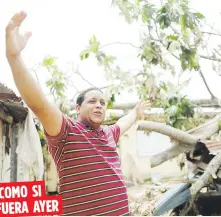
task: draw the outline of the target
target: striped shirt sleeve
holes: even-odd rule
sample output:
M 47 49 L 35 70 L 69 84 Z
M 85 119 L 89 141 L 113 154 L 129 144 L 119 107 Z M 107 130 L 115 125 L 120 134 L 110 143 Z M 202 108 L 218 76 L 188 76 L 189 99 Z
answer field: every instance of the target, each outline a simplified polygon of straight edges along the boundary
M 58 135 L 54 136 L 52 136 L 48 135 L 45 129 L 44 128 L 44 133 L 46 137 L 49 147 L 50 145 L 53 146 L 63 145 L 66 141 L 69 129 L 70 123 L 70 122 L 67 117 L 66 118 L 64 114 L 63 113 L 62 120 L 62 124 L 61 129 Z
M 117 144 L 119 140 L 120 134 L 120 127 L 116 124 L 110 126 L 110 130 L 113 136 L 115 143 Z

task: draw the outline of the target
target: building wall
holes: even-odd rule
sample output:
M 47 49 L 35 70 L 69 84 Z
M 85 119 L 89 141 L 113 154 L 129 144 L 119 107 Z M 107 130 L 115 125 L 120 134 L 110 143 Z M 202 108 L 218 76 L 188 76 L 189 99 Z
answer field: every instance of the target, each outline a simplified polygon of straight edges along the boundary
M 8 156 L 5 152 L 5 137 L 3 134 L 3 127 L 1 119 L 0 121 L 0 182 L 10 182 L 10 156 L 10 152 Z M 31 168 L 27 167 L 21 160 L 22 159 L 17 158 L 17 181 L 27 181 L 34 180 L 34 178 L 31 173 Z M 9 134 L 10 139 L 12 138 L 11 135 L 11 128 Z M 12 142 L 11 140 L 10 142 Z
M 1 119 L 0 121 L 0 181 L 3 182 L 9 182 L 10 180 L 10 155 L 6 155 L 5 152 L 5 137 L 3 135 L 3 127 Z
M 166 162 L 156 167 L 152 168 L 150 166 L 150 159 L 153 155 L 161 152 L 172 146 L 171 145 L 170 138 L 158 133 L 152 132 L 148 135 L 141 131 L 137 131 L 138 125 L 134 124 L 120 139 L 120 150 L 119 152 L 121 156 L 121 165 L 123 174 L 127 180 L 132 180 L 135 184 L 138 182 L 142 182 L 147 179 L 153 179 L 158 180 L 164 177 L 173 177 L 181 176 L 185 174 L 185 170 L 181 171 L 178 162 L 178 158 L 174 158 L 174 159 Z

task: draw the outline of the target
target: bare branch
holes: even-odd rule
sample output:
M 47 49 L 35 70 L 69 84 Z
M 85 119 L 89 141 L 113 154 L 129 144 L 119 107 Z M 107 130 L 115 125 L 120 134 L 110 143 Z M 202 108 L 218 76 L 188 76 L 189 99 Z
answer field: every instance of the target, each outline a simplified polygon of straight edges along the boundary
M 79 91 L 77 87 L 76 87 L 72 80 L 69 80 L 69 86 L 73 87 L 78 93 Z
M 105 89 L 109 88 L 114 86 L 116 84 L 109 84 L 111 85 L 106 85 L 101 87 L 97 87 L 102 90 Z M 85 81 L 92 86 L 95 87 L 95 86 L 88 81 L 81 75 L 83 74 L 78 73 L 77 74 L 81 76 L 82 79 L 85 79 Z M 143 72 L 140 72 L 136 74 L 131 77 L 134 78 L 138 76 L 143 74 Z M 76 91 L 77 90 L 77 93 L 76 94 L 80 93 L 80 90 L 78 90 L 76 88 L 73 83 L 72 82 L 72 86 L 75 87 Z M 123 82 L 120 84 L 125 84 L 128 82 Z M 130 73 L 130 71 L 126 72 L 129 73 Z
M 211 29 L 220 34 L 221 34 L 221 32 L 216 29 L 211 25 L 207 23 L 205 24 L 211 28 Z
M 215 96 L 212 92 L 206 80 L 202 71 L 201 72 L 201 68 L 199 71 L 200 75 L 201 76 L 206 87 L 208 91 L 213 99 L 217 99 L 217 97 L 215 97 Z
M 221 62 L 221 59 L 217 58 L 213 56 L 211 56 L 199 55 L 200 57 L 201 58 L 214 61 Z
M 139 49 L 139 46 L 137 46 L 131 43 L 127 42 L 111 42 L 113 43 L 109 43 L 104 45 L 100 47 L 100 49 L 105 48 L 105 47 L 118 44 L 119 45 L 128 45 L 133 47 L 134 48 Z
M 202 31 L 201 33 L 206 34 L 218 36 L 221 36 L 221 34 L 217 33 L 209 32 Z
M 80 73 L 78 69 L 76 70 L 76 74 L 78 74 L 82 79 L 83 80 L 91 86 L 94 87 L 96 86 L 94 85 L 89 81 Z
M 221 49 L 217 50 L 214 48 L 215 53 L 219 55 L 220 57 L 221 55 L 219 52 L 220 50 Z

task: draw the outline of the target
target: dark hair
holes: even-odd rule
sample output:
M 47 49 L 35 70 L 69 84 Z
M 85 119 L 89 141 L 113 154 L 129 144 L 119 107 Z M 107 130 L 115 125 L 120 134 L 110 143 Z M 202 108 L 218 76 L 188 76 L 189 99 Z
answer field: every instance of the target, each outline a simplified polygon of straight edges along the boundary
M 103 93 L 101 90 L 101 89 L 94 87 L 90 87 L 92 88 L 89 88 L 85 90 L 84 90 L 81 92 L 80 93 L 77 98 L 76 100 L 76 104 L 81 105 L 85 98 L 85 95 L 86 93 L 91 91 L 94 90 L 101 91 L 99 92 Z

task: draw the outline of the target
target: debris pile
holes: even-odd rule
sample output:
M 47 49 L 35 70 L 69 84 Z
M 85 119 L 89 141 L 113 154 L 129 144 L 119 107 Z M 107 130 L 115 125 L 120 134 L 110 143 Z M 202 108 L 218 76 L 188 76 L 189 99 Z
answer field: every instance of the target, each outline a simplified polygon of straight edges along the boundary
M 163 193 L 167 191 L 170 188 L 170 184 L 164 183 L 153 183 L 152 181 L 148 181 L 143 184 L 140 184 L 136 186 L 131 186 L 127 188 L 128 192 L 129 201 L 131 213 L 131 215 L 136 216 L 151 216 L 157 200 L 159 200 Z

